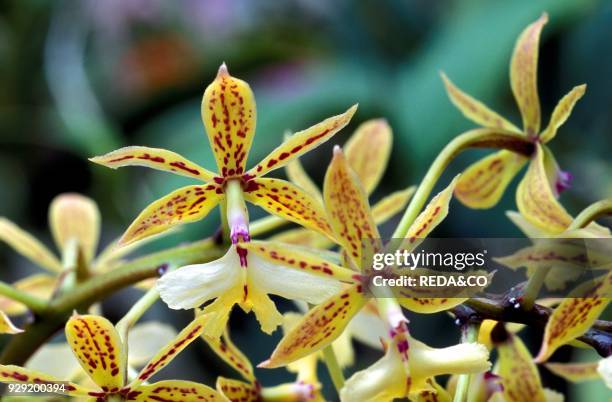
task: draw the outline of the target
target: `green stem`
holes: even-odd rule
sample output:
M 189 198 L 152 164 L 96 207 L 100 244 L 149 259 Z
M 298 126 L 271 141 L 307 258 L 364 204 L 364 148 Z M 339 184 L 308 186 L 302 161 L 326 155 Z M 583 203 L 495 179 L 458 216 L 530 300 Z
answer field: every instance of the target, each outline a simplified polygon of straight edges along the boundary
M 583 228 L 600 217 L 612 215 L 612 197 L 604 200 L 599 201 L 592 204 L 583 210 L 573 221 L 568 228 L 568 230 Z
M 345 381 L 344 376 L 339 364 L 334 350 L 332 344 L 330 344 L 323 349 L 323 356 L 326 366 L 335 388 L 338 394 L 343 387 Z
M 29 309 L 38 314 L 42 313 L 46 310 L 47 302 L 44 300 L 17 289 L 9 284 L 0 281 L 0 295 L 4 296 L 8 298 L 19 302 L 27 306 Z
M 486 129 L 474 129 L 461 134 L 448 143 L 438 155 L 430 167 L 421 183 L 420 183 L 392 237 L 393 238 L 404 238 L 410 227 L 420 212 L 440 177 L 447 166 L 459 153 L 468 148 L 492 148 L 507 149 L 525 155 L 529 155 L 532 151 L 533 147 L 524 136 L 517 134 L 506 134 L 494 133 L 490 130 Z
M 250 224 L 249 229 L 250 234 L 252 237 L 264 234 L 287 224 L 290 223 L 288 220 L 275 216 L 270 216 L 256 220 Z
M 461 374 L 458 378 L 457 384 L 454 397 L 453 402 L 465 402 L 468 394 L 471 377 L 471 374 Z M 471 343 L 476 342 L 478 335 L 479 325 L 468 325 L 465 331 L 462 335 L 462 343 Z
M 547 276 L 550 271 L 551 267 L 545 267 L 537 270 L 534 273 L 529 279 L 523 293 L 521 304 L 523 305 L 524 309 L 528 310 L 532 308 L 538 295 L 539 295 L 541 289 Z
M 152 287 L 137 301 L 116 325 L 116 328 L 124 344 L 127 345 L 128 333 L 129 331 L 142 316 L 159 298 L 159 293 L 156 287 Z

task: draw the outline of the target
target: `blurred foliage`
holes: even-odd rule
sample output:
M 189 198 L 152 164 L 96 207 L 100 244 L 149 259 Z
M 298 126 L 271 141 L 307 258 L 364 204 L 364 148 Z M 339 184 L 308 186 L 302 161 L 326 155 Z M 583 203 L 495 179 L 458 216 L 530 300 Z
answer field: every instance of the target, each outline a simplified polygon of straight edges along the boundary
M 459 87 L 518 122 L 518 112 L 511 95 L 507 68 L 514 40 L 522 28 L 546 10 L 551 16 L 542 41 L 539 87 L 545 123 L 556 101 L 574 85 L 588 83 L 588 91 L 553 145 L 560 165 L 575 175 L 574 187 L 561 199 L 573 214 L 592 201 L 611 195 L 612 69 L 612 2 L 601 0 L 542 1 L 464 0 L 430 2 L 423 0 L 374 0 L 329 2 L 321 0 L 264 1 L 182 0 L 85 0 L 81 1 L 5 0 L 0 7 L 0 213 L 46 238 L 46 208 L 55 194 L 73 190 L 93 196 L 102 206 L 104 237 L 107 241 L 120 233 L 147 203 L 188 181 L 180 178 L 137 169 L 115 172 L 87 163 L 86 158 L 124 145 L 137 144 L 172 149 L 212 169 L 214 163 L 199 116 L 200 97 L 222 61 L 226 61 L 233 75 L 251 82 L 258 104 L 258 121 L 251 161 L 261 157 L 279 143 L 285 130 L 300 130 L 359 101 L 360 108 L 353 123 L 332 142 L 342 143 L 359 122 L 375 117 L 386 117 L 396 133 L 391 165 L 379 190 L 383 194 L 418 182 L 437 153 L 453 136 L 471 127 L 447 99 L 438 72 L 444 70 Z M 514 207 L 513 191 L 507 191 L 502 203 L 493 211 L 473 211 L 456 204 L 442 230 L 446 235 L 489 236 L 518 234 L 501 212 Z M 218 226 L 218 213 L 154 245 L 173 244 L 183 239 L 208 236 Z M 328 144 L 305 158 L 303 163 L 315 178 L 321 179 L 333 144 Z M 252 323 L 239 323 L 237 342 L 254 342 Z M 479 156 L 476 151 L 459 158 L 449 170 L 449 178 Z M 17 267 L 25 263 L 0 248 L 0 264 Z M 432 320 L 421 327 L 440 335 L 451 324 Z M 261 360 L 274 341 L 264 337 L 265 345 L 252 360 Z M 446 338 L 436 334 L 432 344 L 443 344 Z

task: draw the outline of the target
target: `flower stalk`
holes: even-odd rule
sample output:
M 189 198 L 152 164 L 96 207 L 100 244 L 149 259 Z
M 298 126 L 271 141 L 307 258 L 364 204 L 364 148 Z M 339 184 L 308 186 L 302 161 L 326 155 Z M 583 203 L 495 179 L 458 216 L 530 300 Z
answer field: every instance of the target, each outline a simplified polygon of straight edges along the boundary
M 323 355 L 324 361 L 337 393 L 339 393 L 344 386 L 345 379 L 332 345 L 327 345 L 323 350 Z
M 0 295 L 4 296 L 11 299 L 19 302 L 25 305 L 36 314 L 40 314 L 44 313 L 47 307 L 46 301 L 41 299 L 37 297 L 24 292 L 4 282 L 0 282 Z
M 471 374 L 461 374 L 458 378 L 456 389 L 454 397 L 453 402 L 465 402 L 468 396 L 468 392 L 470 387 Z M 479 325 L 473 324 L 467 324 L 463 331 L 462 336 L 462 343 L 472 343 L 477 341 L 478 337 Z

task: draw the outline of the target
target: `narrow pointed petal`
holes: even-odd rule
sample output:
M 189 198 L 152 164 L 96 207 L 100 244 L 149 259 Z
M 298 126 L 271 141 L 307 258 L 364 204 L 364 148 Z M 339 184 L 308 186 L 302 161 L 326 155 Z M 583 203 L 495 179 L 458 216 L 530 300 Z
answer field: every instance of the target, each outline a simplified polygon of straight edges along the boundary
M 333 238 L 330 227 L 326 219 L 324 210 L 321 202 L 310 195 L 300 188 L 293 184 L 284 180 L 267 178 L 259 178 L 251 180 L 247 185 L 247 189 L 244 195 L 246 200 L 262 208 L 271 214 L 278 216 Z
M 354 105 L 344 113 L 327 119 L 305 130 L 295 133 L 279 146 L 248 172 L 248 176 L 261 176 L 272 170 L 277 169 L 286 165 L 294 159 L 325 142 L 348 124 L 357 109 L 357 105 Z
M 269 241 L 251 241 L 253 242 L 243 244 L 242 246 L 262 259 L 271 263 L 286 267 L 289 269 L 296 269 L 302 272 L 328 278 L 333 278 L 339 280 L 352 282 L 355 272 L 351 270 L 328 261 L 316 255 L 308 253 L 302 252 L 296 249 L 291 249 L 285 244 Z
M 575 105 L 583 96 L 586 90 L 586 85 L 582 84 L 573 88 L 570 92 L 563 97 L 555 107 L 548 125 L 544 131 L 540 135 L 540 140 L 542 143 L 546 143 L 554 138 L 558 130 L 565 122 L 571 114 Z
M 383 198 L 373 205 L 371 210 L 374 221 L 377 225 L 379 225 L 385 222 L 400 212 L 404 210 L 416 190 L 416 186 L 411 186 L 403 190 L 397 191 Z
M 308 247 L 316 249 L 327 249 L 333 246 L 334 242 L 327 237 L 320 234 L 320 233 L 304 228 L 296 228 L 287 230 L 272 236 L 268 239 L 271 241 Z
M 203 338 L 217 355 L 238 372 L 242 375 L 243 378 L 250 382 L 255 382 L 255 377 L 252 365 L 248 358 L 244 355 L 232 341 L 227 330 L 220 338 L 211 338 L 203 335 Z
M 455 193 L 458 199 L 465 205 L 471 208 L 478 209 L 483 209 L 490 208 L 496 205 L 503 195 L 508 185 L 529 159 L 521 155 L 505 150 L 501 150 L 474 163 L 463 172 L 456 186 Z
M 537 87 L 537 75 L 538 59 L 540 35 L 544 25 L 548 22 L 548 16 L 545 12 L 538 20 L 528 26 L 521 34 L 516 43 L 510 66 L 510 77 L 512 90 L 522 116 L 523 122 L 523 129 L 529 136 L 533 136 L 539 133 L 541 116 L 539 99 Z
M 520 129 L 500 115 L 489 108 L 481 102 L 475 99 L 455 86 L 445 74 L 440 73 L 448 95 L 453 104 L 462 112 L 465 117 L 479 125 L 484 127 L 496 129 L 501 129 L 517 133 L 521 133 Z
M 353 285 L 337 295 L 330 298 L 309 311 L 301 322 L 291 329 L 282 339 L 268 360 L 260 365 L 260 367 L 273 368 L 284 366 L 319 350 L 330 344 L 340 336 L 353 316 L 362 308 L 367 301 L 364 295 L 361 285 Z
M 612 272 L 607 275 L 588 281 L 574 290 L 569 298 L 563 300 L 550 316 L 544 331 L 544 337 L 540 351 L 536 358 L 536 362 L 544 362 L 553 354 L 556 349 L 582 335 L 588 330 L 606 308 L 610 301 L 609 297 L 612 292 Z M 576 294 L 582 297 L 575 298 Z
M 168 343 L 177 336 L 177 331 L 171 325 L 156 321 L 141 323 L 137 324 L 130 330 L 128 340 L 128 364 L 133 367 L 141 367 L 150 361 L 154 355 Z
M 163 275 L 157 282 L 157 289 L 159 290 L 161 299 L 172 309 L 193 309 L 210 300 L 231 293 L 234 288 L 242 288 L 243 271 L 235 245 L 228 249 L 224 256 L 211 262 L 186 266 Z
M 514 211 L 507 211 L 506 215 L 523 234 L 527 237 L 533 239 L 540 239 L 545 238 L 550 236 L 550 234 L 537 227 L 531 223 L 522 215 L 518 212 Z
M 128 244 L 162 232 L 180 224 L 194 222 L 203 219 L 224 197 L 222 188 L 215 184 L 206 184 L 201 186 L 189 186 L 178 189 L 148 205 L 132 223 L 120 240 L 121 245 Z
M 286 166 L 285 170 L 288 178 L 293 183 L 300 187 L 305 191 L 312 196 L 317 199 L 323 199 L 322 194 L 317 186 L 306 172 L 301 164 L 300 159 L 296 158 Z
M 168 150 L 141 146 L 128 146 L 103 155 L 88 159 L 92 162 L 114 169 L 127 166 L 140 166 L 168 172 L 205 181 L 211 180 L 216 174 L 206 169 L 176 153 Z
M 324 198 L 329 220 L 339 243 L 349 256 L 357 267 L 363 267 L 364 246 L 370 246 L 375 250 L 382 248 L 380 236 L 372 215 L 366 195 L 356 175 L 351 169 L 345 156 L 340 148 L 336 146 L 333 158 L 326 172 L 324 184 Z
M 444 220 L 448 213 L 449 204 L 452 198 L 453 192 L 460 176 L 456 176 L 453 180 L 445 189 L 432 198 L 428 205 L 425 208 L 417 217 L 408 230 L 401 248 L 409 251 L 413 250 L 425 238 Z
M 552 372 L 568 381 L 576 383 L 577 382 L 592 380 L 600 378 L 597 368 L 599 362 L 588 362 L 586 363 L 546 363 L 545 367 Z
M 206 88 L 203 98 L 201 108 L 202 119 L 219 169 L 223 177 L 233 177 L 244 174 L 246 161 L 250 150 L 256 127 L 256 110 L 255 99 L 250 87 L 247 83 L 230 75 L 224 63 L 220 68 L 214 81 Z
M 0 311 L 0 334 L 16 334 L 24 332 L 23 330 L 15 326 L 9 317 L 2 311 Z
M 119 390 L 124 384 L 124 365 L 121 359 L 122 349 L 122 344 L 119 336 L 113 325 L 106 318 L 92 315 L 74 315 L 66 324 L 65 331 L 67 340 L 83 369 L 95 383 L 102 388 L 110 390 L 114 389 Z
M 531 223 L 537 227 L 553 234 L 562 232 L 572 223 L 572 218 L 556 199 L 552 189 L 551 184 L 548 180 L 544 161 L 545 153 L 542 147 L 538 145 L 536 153 L 530 163 L 526 174 L 518 186 L 516 197 L 517 206 L 522 215 Z
M 539 373 L 528 350 L 518 336 L 508 334 L 508 339 L 497 345 L 497 349 L 499 354 L 499 374 L 503 388 L 503 396 L 507 402 L 522 402 L 526 401 L 539 402 L 546 402 L 545 394 L 541 382 Z
M 148 385 L 141 385 L 132 391 L 135 397 L 129 399 L 138 402 L 148 402 L 152 401 L 175 402 L 226 402 L 225 398 L 215 390 L 205 385 L 189 381 L 177 380 L 164 380 Z
M 0 240 L 6 243 L 10 246 L 17 252 L 39 266 L 52 272 L 58 272 L 62 271 L 62 267 L 61 263 L 49 249 L 28 233 L 7 219 L 0 217 Z
M 20 280 L 12 284 L 13 287 L 19 290 L 44 300 L 48 300 L 54 291 L 57 283 L 57 278 L 46 274 L 35 274 Z M 0 310 L 8 315 L 19 315 L 24 313 L 29 309 L 24 305 L 11 299 L 1 296 L 0 297 Z
M 260 392 L 259 388 L 256 383 L 251 382 L 251 383 L 221 377 L 217 378 L 216 386 L 217 390 L 223 394 L 231 402 L 257 402 L 261 401 Z
M 79 248 L 87 261 L 91 261 L 95 255 L 98 244 L 100 229 L 100 213 L 97 204 L 90 198 L 74 193 L 60 194 L 52 201 L 49 211 L 49 223 L 52 234 L 59 249 L 63 251 L 70 240 L 76 240 Z
M 161 349 L 157 353 L 140 372 L 135 380 L 128 386 L 133 389 L 140 388 L 142 383 L 146 381 L 168 364 L 184 349 L 193 341 L 198 338 L 204 329 L 206 323 L 210 317 L 206 315 L 200 315 L 190 323 L 170 342 Z
M 385 119 L 375 119 L 364 122 L 360 125 L 344 146 L 346 156 L 349 165 L 358 176 L 366 193 L 371 194 L 378 185 L 386 169 L 391 151 L 393 137 L 391 128 Z
M 53 376 L 13 365 L 0 365 L 0 382 L 5 383 L 22 383 L 26 384 L 30 383 L 47 384 L 65 384 L 65 390 L 62 394 L 73 396 L 87 396 L 89 392 L 94 391 L 94 390 L 57 378 Z
M 446 298 L 436 297 L 432 298 L 422 297 L 398 297 L 398 301 L 401 306 L 411 311 L 423 314 L 430 314 L 449 310 L 466 301 L 469 298 Z

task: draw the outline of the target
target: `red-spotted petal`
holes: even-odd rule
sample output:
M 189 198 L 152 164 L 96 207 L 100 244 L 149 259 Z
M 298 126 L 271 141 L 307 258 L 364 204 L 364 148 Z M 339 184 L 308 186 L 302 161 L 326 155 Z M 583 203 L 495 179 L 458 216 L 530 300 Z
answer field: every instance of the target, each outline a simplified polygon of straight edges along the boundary
M 230 338 L 227 329 L 224 334 L 219 338 L 214 338 L 203 335 L 202 337 L 209 345 L 217 355 L 233 368 L 241 374 L 243 378 L 252 383 L 255 381 L 255 377 L 251 363 L 247 357 L 237 348 Z
M 512 91 L 516 100 L 522 116 L 524 131 L 530 136 L 537 135 L 540 129 L 540 105 L 537 87 L 537 70 L 540 35 L 544 25 L 548 22 L 548 17 L 545 12 L 538 20 L 528 26 L 521 34 L 516 43 L 510 66 L 510 75 Z
M 334 151 L 334 156 L 325 176 L 324 189 L 324 197 L 330 223 L 338 241 L 357 267 L 362 267 L 363 263 L 362 258 L 364 254 L 364 246 L 372 247 L 374 251 L 382 247 L 379 233 L 372 216 L 367 197 L 356 175 L 349 166 L 348 162 L 341 149 L 337 147 Z
M 291 136 L 253 168 L 249 170 L 248 176 L 261 176 L 272 170 L 277 169 L 286 165 L 294 159 L 316 147 L 328 140 L 334 135 L 348 124 L 357 109 L 357 105 L 354 105 L 344 113 L 327 119 L 305 130 L 296 133 Z
M 260 389 L 257 383 L 249 383 L 241 381 L 229 379 L 222 377 L 217 377 L 216 389 L 232 402 L 257 402 L 261 401 L 260 393 Z
M 226 402 L 225 398 L 215 390 L 205 385 L 189 381 L 175 380 L 160 381 L 150 385 L 140 385 L 135 389 L 131 389 L 128 394 L 128 399 L 138 402 L 150 402 L 154 401 L 167 402 Z
M 330 344 L 340 336 L 351 319 L 365 304 L 367 300 L 363 293 L 362 285 L 353 285 L 337 295 L 330 298 L 309 311 L 300 323 L 293 327 L 282 339 L 268 360 L 259 365 L 259 367 L 272 368 L 284 366 L 319 350 Z
M 559 127 L 563 125 L 570 115 L 575 105 L 583 96 L 586 90 L 586 85 L 584 84 L 575 87 L 561 99 L 554 109 L 548 125 L 544 131 L 540 135 L 540 141 L 546 143 L 553 139 L 555 136 Z
M 204 181 L 210 181 L 216 174 L 174 152 L 164 149 L 139 146 L 128 146 L 103 155 L 88 159 L 95 163 L 114 169 L 127 166 L 140 166 L 147 167 L 197 179 Z
M 177 225 L 202 220 L 224 197 L 223 189 L 215 184 L 208 183 L 201 186 L 189 186 L 178 189 L 148 205 L 133 222 L 123 235 L 120 241 L 121 245 L 128 244 L 147 237 L 160 233 Z
M 215 79 L 206 89 L 202 100 L 201 113 L 206 130 L 219 170 L 224 177 L 231 177 L 243 174 L 245 170 L 245 165 L 255 132 L 256 122 L 256 108 L 254 96 L 249 85 L 245 82 L 230 75 L 225 65 L 222 64 Z
M 68 320 L 65 327 L 67 341 L 81 365 L 95 384 L 107 391 L 118 390 L 123 387 L 125 378 L 125 370 L 124 363 L 121 358 L 122 352 L 122 345 L 119 335 L 110 321 L 103 317 L 91 315 L 75 315 Z
M 588 362 L 586 363 L 546 363 L 545 367 L 555 374 L 571 382 L 578 382 L 597 379 L 600 377 L 598 371 L 597 373 L 598 362 Z
M 609 296 L 612 292 L 612 272 L 604 276 L 582 284 L 571 293 L 569 298 L 563 300 L 553 312 L 548 321 L 545 329 L 543 342 L 536 361 L 544 362 L 553 354 L 556 349 L 582 335 L 588 330 L 610 302 Z
M 482 209 L 492 207 L 498 203 L 508 185 L 528 160 L 525 156 L 505 150 L 501 150 L 474 163 L 463 172 L 457 183 L 455 194 L 460 201 L 465 205 L 471 208 Z
M 375 119 L 364 122 L 360 125 L 344 146 L 346 157 L 350 166 L 359 178 L 366 193 L 371 194 L 378 184 L 387 166 L 392 146 L 392 130 L 386 120 L 382 119 Z
M 189 324 L 168 344 L 158 352 L 140 372 L 135 380 L 128 386 L 133 389 L 140 386 L 140 384 L 146 381 L 168 364 L 184 349 L 192 342 L 200 336 L 206 323 L 211 318 L 207 315 L 200 315 Z
M 71 382 L 56 378 L 50 375 L 31 370 L 21 367 L 13 365 L 0 365 L 0 382 L 5 383 L 39 384 L 58 384 L 63 385 L 64 392 L 56 392 L 59 394 L 63 394 L 73 396 L 86 396 L 90 392 L 95 392 L 95 390 L 84 387 Z M 58 391 L 61 391 L 61 387 L 58 387 Z
M 40 242 L 28 233 L 20 228 L 12 222 L 0 216 L 0 241 L 6 242 L 10 246 L 17 252 L 36 264 L 43 268 L 53 272 L 60 272 L 62 269 L 62 264 L 52 252 Z
M 378 225 L 383 223 L 401 211 L 405 209 L 408 202 L 411 198 L 416 190 L 416 186 L 411 186 L 403 190 L 394 192 L 383 198 L 374 204 L 371 209 L 372 215 L 375 223 Z
M 245 199 L 250 202 L 261 207 L 271 214 L 276 215 L 333 238 L 330 227 L 326 219 L 324 210 L 321 202 L 310 195 L 300 188 L 290 182 L 278 179 L 264 178 L 257 178 L 249 181 L 246 186 L 245 193 Z
M 291 182 L 302 188 L 305 191 L 317 199 L 322 199 L 322 194 L 317 186 L 306 172 L 301 163 L 299 159 L 296 158 L 287 165 L 285 169 L 287 176 Z
M 508 121 L 500 115 L 489 108 L 481 102 L 468 95 L 455 86 L 445 74 L 441 72 L 441 77 L 444 82 L 448 96 L 454 105 L 463 113 L 465 117 L 484 127 L 496 129 L 501 129 L 518 133 L 522 132 L 515 125 Z
M 516 195 L 516 200 L 518 208 L 521 213 L 530 223 L 547 232 L 552 233 L 559 233 L 564 231 L 572 222 L 572 218 L 557 200 L 554 193 L 545 168 L 545 160 L 546 154 L 542 146 L 538 144 L 535 156 L 534 155 L 526 174 L 519 184 Z

